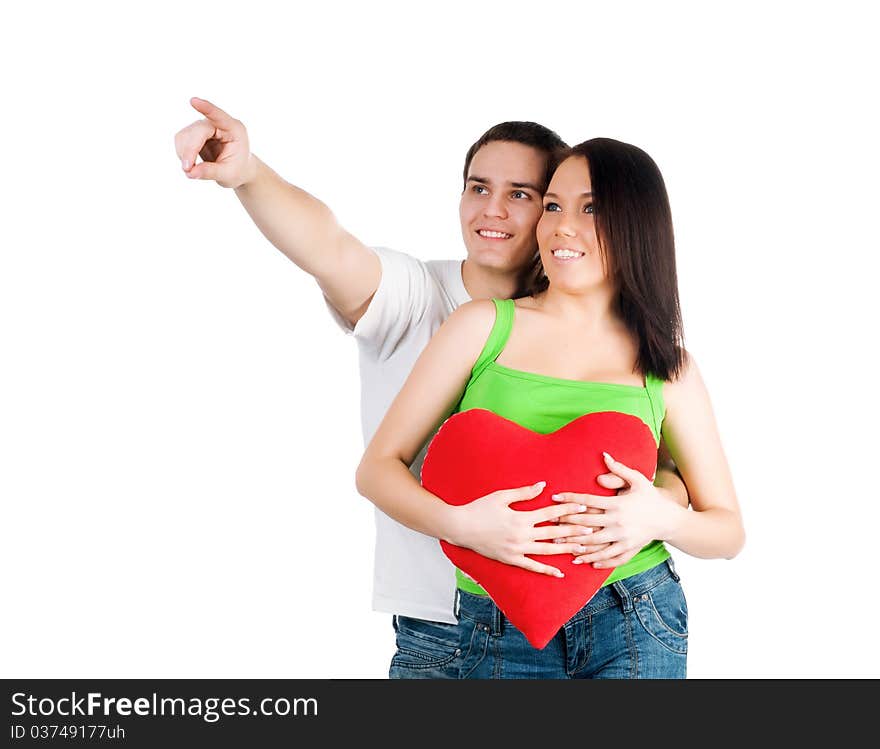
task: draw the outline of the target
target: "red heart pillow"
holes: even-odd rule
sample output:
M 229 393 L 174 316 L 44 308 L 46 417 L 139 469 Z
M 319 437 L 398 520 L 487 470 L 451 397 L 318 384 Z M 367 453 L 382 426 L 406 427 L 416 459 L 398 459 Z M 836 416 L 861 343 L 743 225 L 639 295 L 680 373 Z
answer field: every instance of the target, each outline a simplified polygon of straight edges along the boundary
M 602 452 L 652 478 L 656 467 L 657 446 L 651 429 L 637 416 L 616 412 L 603 412 L 583 415 L 549 435 L 537 433 L 484 409 L 471 409 L 448 417 L 429 445 L 421 472 L 422 486 L 451 505 L 463 505 L 500 489 L 528 486 L 542 480 L 548 482 L 540 496 L 511 505 L 515 510 L 530 510 L 554 504 L 551 495 L 562 491 L 607 495 L 616 493 L 599 485 L 595 479 L 607 471 Z M 533 555 L 534 559 L 561 569 L 565 578 L 555 578 L 487 558 L 473 551 L 441 541 L 444 553 L 460 569 L 479 582 L 500 609 L 536 649 L 544 648 L 564 623 L 588 602 L 613 570 L 593 568 L 591 564 L 573 565 L 571 554 Z

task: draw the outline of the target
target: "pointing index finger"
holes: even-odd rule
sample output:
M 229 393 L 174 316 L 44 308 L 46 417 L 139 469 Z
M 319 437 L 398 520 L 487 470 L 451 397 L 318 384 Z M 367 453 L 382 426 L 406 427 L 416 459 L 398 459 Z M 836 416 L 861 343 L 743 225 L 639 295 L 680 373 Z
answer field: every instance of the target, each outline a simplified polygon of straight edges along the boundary
M 189 102 L 194 108 L 202 114 L 216 126 L 227 131 L 234 124 L 235 120 L 227 113 L 207 100 L 196 97 L 192 97 Z

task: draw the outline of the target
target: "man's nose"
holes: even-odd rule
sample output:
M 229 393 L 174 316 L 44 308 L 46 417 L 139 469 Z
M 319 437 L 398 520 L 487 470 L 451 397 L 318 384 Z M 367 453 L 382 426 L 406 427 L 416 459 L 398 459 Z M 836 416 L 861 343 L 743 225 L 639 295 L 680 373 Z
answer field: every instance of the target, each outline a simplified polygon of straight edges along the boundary
M 488 217 L 506 218 L 508 214 L 503 196 L 499 195 L 492 195 L 487 202 L 484 208 L 484 215 Z

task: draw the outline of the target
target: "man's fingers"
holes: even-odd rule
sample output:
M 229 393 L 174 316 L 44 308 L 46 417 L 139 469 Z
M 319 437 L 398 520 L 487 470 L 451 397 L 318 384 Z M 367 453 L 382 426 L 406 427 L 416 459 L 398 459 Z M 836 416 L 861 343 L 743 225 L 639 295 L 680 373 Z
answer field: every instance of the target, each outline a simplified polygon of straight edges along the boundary
M 206 180 L 216 180 L 220 177 L 219 168 L 217 164 L 213 162 L 206 162 L 204 161 L 196 165 L 186 172 L 188 178 Z
M 198 120 L 175 134 L 175 146 L 177 154 L 185 171 L 194 166 L 196 157 L 202 149 L 205 143 L 213 136 L 215 129 L 211 124 L 204 120 Z
M 215 126 L 223 130 L 231 130 L 235 127 L 237 120 L 224 111 L 207 100 L 196 97 L 192 97 L 189 102 L 194 108 L 202 114 Z

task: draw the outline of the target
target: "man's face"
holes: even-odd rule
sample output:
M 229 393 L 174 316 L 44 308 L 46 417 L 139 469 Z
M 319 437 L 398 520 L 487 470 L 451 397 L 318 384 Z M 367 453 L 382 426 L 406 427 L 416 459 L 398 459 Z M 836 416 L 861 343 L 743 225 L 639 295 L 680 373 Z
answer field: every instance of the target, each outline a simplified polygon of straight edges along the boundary
M 481 147 L 474 156 L 469 167 L 467 181 L 460 202 L 460 218 L 463 237 L 469 260 L 477 265 L 501 271 L 517 272 L 530 260 L 537 248 L 535 230 L 543 211 L 541 185 L 546 169 L 546 155 L 535 148 L 514 142 L 494 141 Z

